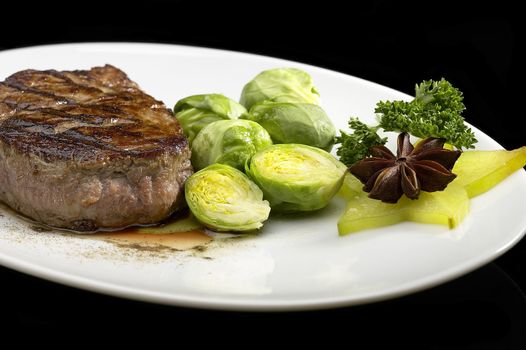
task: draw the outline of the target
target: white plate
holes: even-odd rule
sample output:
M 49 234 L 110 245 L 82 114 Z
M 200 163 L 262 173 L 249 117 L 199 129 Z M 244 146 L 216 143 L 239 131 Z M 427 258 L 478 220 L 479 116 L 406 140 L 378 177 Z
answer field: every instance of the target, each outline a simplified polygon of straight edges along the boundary
M 47 232 L 35 232 L 4 210 L 0 220 L 0 264 L 42 278 L 81 288 L 123 297 L 168 304 L 221 309 L 250 310 L 286 310 L 322 308 L 365 303 L 399 296 L 434 286 L 466 273 L 501 255 L 521 239 L 526 229 L 525 201 L 526 195 L 526 174 L 521 169 L 492 190 L 474 199 L 470 213 L 460 227 L 451 231 L 439 226 L 406 223 L 339 237 L 335 225 L 343 209 L 343 202 L 336 200 L 326 209 L 316 214 L 287 219 L 271 219 L 260 236 L 215 243 L 204 251 L 152 254 L 119 247 L 104 241 Z M 407 99 L 407 95 L 373 83 L 332 71 L 289 61 L 247 54 L 201 48 L 167 45 L 116 43 L 99 44 L 73 44 L 36 47 L 0 52 L 0 81 L 12 73 L 26 68 L 43 69 L 84 69 L 109 63 L 121 68 L 148 93 L 172 106 L 180 98 L 197 93 L 220 92 L 237 100 L 244 84 L 262 70 L 276 67 L 289 66 L 302 68 L 311 74 L 322 96 L 322 105 L 338 127 L 345 129 L 349 115 L 359 116 L 372 123 L 375 103 L 380 99 Z M 489 137 L 476 129 L 480 149 L 502 148 Z

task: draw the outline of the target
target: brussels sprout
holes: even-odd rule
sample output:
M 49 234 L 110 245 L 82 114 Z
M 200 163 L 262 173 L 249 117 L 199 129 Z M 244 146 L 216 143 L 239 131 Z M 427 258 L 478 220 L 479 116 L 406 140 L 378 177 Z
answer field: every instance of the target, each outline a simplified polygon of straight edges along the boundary
M 299 143 L 321 148 L 329 152 L 335 142 L 336 130 L 332 122 L 321 107 L 313 104 L 297 103 L 270 102 L 266 101 L 257 104 L 252 107 L 249 114 L 242 117 L 256 122 L 263 126 L 269 133 L 274 143 Z
M 244 173 L 227 165 L 219 164 L 214 164 L 197 172 L 187 179 L 185 185 L 185 196 L 189 207 L 195 217 L 206 226 L 218 231 L 246 231 L 261 228 L 263 221 L 267 220 L 270 212 L 269 203 L 263 199 L 263 193 Z
M 240 99 L 240 103 L 249 109 L 255 104 L 267 100 L 278 102 L 282 102 L 305 103 L 318 104 L 319 98 L 319 93 L 313 85 L 311 76 L 307 73 L 299 69 L 293 68 L 280 68 L 263 71 L 252 80 L 244 86 Z
M 192 163 L 194 168 L 198 170 L 215 163 L 220 163 L 229 165 L 243 171 L 247 161 L 259 150 L 272 145 L 271 137 L 263 127 L 255 122 L 247 120 L 222 120 L 211 123 L 202 129 L 192 143 Z
M 175 115 L 182 127 L 183 131 L 191 145 L 198 132 L 207 125 L 215 121 L 221 120 L 236 119 L 248 112 L 244 107 L 235 101 L 220 94 L 203 94 L 190 96 L 180 100 L 176 104 L 174 108 Z
M 247 174 L 256 182 L 263 191 L 265 198 L 269 201 L 273 211 L 285 212 L 310 211 L 320 209 L 326 206 L 341 186 L 347 167 L 336 159 L 330 154 L 318 148 L 299 144 L 277 144 L 266 148 L 253 156 L 246 170 Z

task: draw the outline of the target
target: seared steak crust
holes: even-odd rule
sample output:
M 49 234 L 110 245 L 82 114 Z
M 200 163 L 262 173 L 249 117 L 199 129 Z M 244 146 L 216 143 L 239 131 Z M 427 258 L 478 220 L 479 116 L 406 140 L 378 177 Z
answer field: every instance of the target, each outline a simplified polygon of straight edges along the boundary
M 163 103 L 146 94 L 121 71 L 114 67 L 108 65 L 85 71 L 45 71 L 27 70 L 16 73 L 0 83 L 0 200 L 29 217 L 53 226 L 81 230 L 94 230 L 100 228 L 116 228 L 136 224 L 150 224 L 163 219 L 183 204 L 181 187 L 192 171 L 189 159 L 190 153 L 187 142 L 177 121 Z

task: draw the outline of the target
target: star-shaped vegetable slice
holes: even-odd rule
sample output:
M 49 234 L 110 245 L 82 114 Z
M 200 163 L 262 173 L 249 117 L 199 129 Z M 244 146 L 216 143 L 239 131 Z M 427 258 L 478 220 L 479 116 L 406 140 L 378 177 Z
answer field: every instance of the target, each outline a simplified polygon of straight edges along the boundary
M 488 190 L 522 167 L 526 165 L 526 146 L 512 151 L 499 150 L 495 151 L 464 151 L 456 163 L 453 172 L 457 174 L 457 179 L 450 183 L 445 190 L 436 192 L 422 192 L 418 200 L 411 200 L 404 196 L 395 204 L 386 203 L 369 198 L 367 193 L 362 190 L 363 184 L 351 174 L 347 174 L 340 193 L 348 202 L 346 209 L 338 223 L 338 228 L 340 235 L 344 235 L 361 230 L 386 226 L 405 221 L 444 225 L 450 228 L 454 228 L 462 221 L 469 211 L 470 199 Z

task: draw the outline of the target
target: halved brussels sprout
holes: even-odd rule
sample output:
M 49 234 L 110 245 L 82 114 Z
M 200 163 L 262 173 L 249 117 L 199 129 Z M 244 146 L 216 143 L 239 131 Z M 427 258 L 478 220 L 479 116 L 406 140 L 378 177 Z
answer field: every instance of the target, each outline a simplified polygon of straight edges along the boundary
M 332 122 L 321 107 L 313 104 L 299 103 L 273 102 L 265 101 L 254 105 L 250 110 L 250 113 L 242 117 L 256 122 L 263 126 L 269 133 L 274 143 L 295 143 L 304 144 L 324 149 L 330 151 L 335 141 L 336 130 Z
M 222 120 L 211 123 L 202 129 L 192 143 L 192 163 L 194 168 L 198 170 L 215 163 L 220 163 L 229 165 L 238 169 L 244 171 L 245 163 L 259 150 L 272 145 L 272 140 L 268 133 L 262 126 L 255 122 L 247 120 Z
M 174 111 L 176 117 L 180 123 L 184 133 L 191 145 L 194 139 L 201 129 L 207 125 L 215 121 L 222 120 L 236 119 L 247 113 L 247 110 L 241 105 L 235 101 L 221 94 L 203 94 L 199 95 L 193 95 L 180 100 L 175 104 Z
M 319 93 L 313 85 L 312 77 L 307 73 L 299 69 L 293 68 L 280 68 L 263 71 L 252 80 L 244 86 L 240 99 L 240 103 L 249 109 L 255 104 L 267 100 L 278 102 L 282 102 L 305 103 L 318 104 L 319 98 Z
M 253 156 L 245 171 L 263 191 L 265 198 L 269 201 L 273 211 L 285 212 L 310 211 L 320 209 L 326 206 L 341 186 L 347 167 L 336 159 L 330 154 L 318 148 L 299 144 L 277 144 L 266 148 Z
M 264 200 L 262 191 L 244 173 L 230 166 L 221 164 L 214 164 L 195 173 L 185 181 L 185 195 L 187 203 L 194 216 L 207 227 L 219 231 L 246 231 L 261 228 L 264 221 L 268 219 L 270 208 L 268 201 Z

